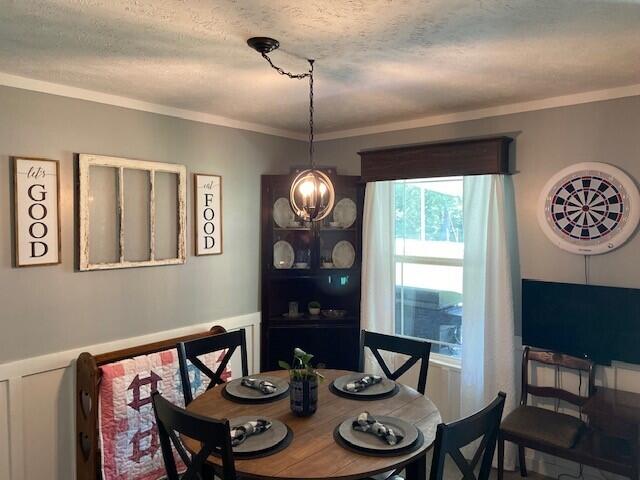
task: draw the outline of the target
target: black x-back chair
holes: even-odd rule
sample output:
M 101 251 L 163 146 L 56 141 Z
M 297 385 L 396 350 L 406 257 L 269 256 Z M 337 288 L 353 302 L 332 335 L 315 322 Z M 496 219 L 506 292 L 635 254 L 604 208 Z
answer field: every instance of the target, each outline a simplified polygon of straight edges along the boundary
M 501 391 L 495 399 L 481 411 L 470 416 L 452 423 L 438 425 L 434 447 L 430 476 L 430 480 L 443 480 L 445 459 L 447 455 L 451 457 L 460 471 L 463 475 L 463 480 L 488 480 L 496 446 L 506 395 Z M 479 439 L 482 437 L 476 451 L 470 461 L 465 458 L 460 449 Z M 480 461 L 480 467 L 477 477 L 475 472 Z
M 193 392 L 189 374 L 189 362 L 203 374 L 210 379 L 207 390 L 224 383 L 222 376 L 231 358 L 239 346 L 241 353 L 242 376 L 248 376 L 248 366 L 245 329 L 235 330 L 186 342 L 179 343 L 177 347 L 179 360 L 180 372 L 185 403 L 187 406 L 193 399 Z M 199 357 L 206 354 L 226 350 L 215 373 L 201 361 Z
M 152 399 L 163 457 L 168 480 L 214 480 L 214 472 L 224 480 L 236 480 L 236 473 L 230 434 L 230 428 L 228 420 L 220 420 L 203 417 L 189 412 L 169 402 L 156 391 L 152 395 Z M 188 453 L 179 438 L 181 434 L 200 442 L 201 449 L 192 455 Z M 205 462 L 210 454 L 215 451 L 220 457 L 223 463 L 219 472 Z M 172 445 L 188 469 L 179 477 L 173 452 Z
M 400 336 L 387 335 L 364 330 L 361 333 L 360 366 L 360 371 L 364 373 L 365 363 L 365 347 L 370 349 L 384 373 L 386 377 L 394 381 L 398 379 L 419 361 L 421 361 L 417 389 L 421 394 L 425 393 L 431 347 L 431 343 L 425 340 L 411 338 Z M 391 371 L 380 353 L 380 350 L 395 353 L 406 355 L 410 357 L 405 363 L 393 372 Z

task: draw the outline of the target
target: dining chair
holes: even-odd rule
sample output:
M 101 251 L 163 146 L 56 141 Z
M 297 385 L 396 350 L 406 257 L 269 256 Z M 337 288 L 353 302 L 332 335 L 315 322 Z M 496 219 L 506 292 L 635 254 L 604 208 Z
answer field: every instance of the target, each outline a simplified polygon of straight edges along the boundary
M 523 477 L 527 476 L 525 456 L 525 447 L 573 461 L 581 461 L 580 452 L 574 456 L 574 448 L 586 426 L 581 418 L 556 411 L 527 404 L 529 395 L 565 401 L 577 407 L 581 413 L 582 406 L 588 401 L 594 390 L 594 363 L 586 358 L 579 358 L 556 352 L 540 350 L 533 350 L 527 346 L 523 350 L 521 399 L 520 404 L 515 410 L 507 415 L 501 426 L 498 442 L 498 449 L 503 451 L 505 441 L 510 441 L 518 446 L 520 472 Z M 558 377 L 562 369 L 568 369 L 578 373 L 579 379 L 578 394 L 560 388 L 531 384 L 529 380 L 529 366 L 533 362 L 555 368 L 555 373 Z M 498 469 L 498 479 L 502 480 L 504 467 L 503 462 L 499 460 Z M 586 378 L 586 396 L 581 394 L 583 374 Z
M 439 424 L 437 428 L 430 474 L 430 480 L 442 480 L 444 472 L 445 459 L 448 454 L 463 475 L 463 480 L 488 480 L 490 473 L 499 431 L 506 396 L 505 392 L 499 392 L 498 396 L 484 409 L 470 416 L 448 424 Z M 460 449 L 481 438 L 479 444 L 471 460 L 467 460 Z M 480 461 L 480 467 L 477 477 L 475 472 Z
M 431 343 L 425 340 L 406 337 L 382 334 L 364 330 L 362 330 L 361 335 L 360 362 L 359 369 L 364 373 L 365 363 L 365 347 L 369 349 L 378 362 L 386 377 L 394 381 L 398 379 L 419 361 L 421 361 L 417 389 L 421 394 L 425 393 L 431 347 Z M 407 361 L 393 372 L 391 372 L 379 350 L 410 356 Z
M 156 391 L 152 395 L 152 402 L 155 414 L 161 449 L 168 480 L 213 480 L 215 474 L 225 480 L 236 480 L 236 473 L 230 434 L 230 428 L 228 420 L 219 420 L 205 417 L 191 413 L 169 402 Z M 184 435 L 200 442 L 201 447 L 199 451 L 189 455 L 180 440 L 178 435 Z M 221 458 L 222 464 L 221 471 L 215 471 L 213 467 L 206 463 L 207 459 L 213 451 Z M 174 448 L 187 468 L 183 474 L 179 475 L 177 466 L 173 451 Z
M 235 331 L 222 333 L 186 342 L 181 342 L 177 345 L 180 375 L 182 384 L 185 405 L 190 404 L 193 399 L 193 392 L 189 372 L 189 362 L 210 380 L 206 390 L 210 389 L 225 382 L 222 376 L 231 358 L 239 346 L 240 348 L 242 372 L 242 376 L 248 376 L 248 367 L 245 329 L 240 329 Z M 225 351 L 215 372 L 210 369 L 199 357 L 206 354 L 220 351 Z

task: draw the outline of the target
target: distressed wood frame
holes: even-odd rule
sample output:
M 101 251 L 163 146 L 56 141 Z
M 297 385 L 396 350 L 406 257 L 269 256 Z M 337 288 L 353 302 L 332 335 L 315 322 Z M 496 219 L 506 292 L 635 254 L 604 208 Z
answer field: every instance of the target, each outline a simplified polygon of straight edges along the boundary
M 79 270 L 84 271 L 181 264 L 186 262 L 186 167 L 182 165 L 138 160 L 88 154 L 78 154 L 79 201 Z M 119 262 L 90 263 L 89 222 L 90 169 L 92 166 L 111 167 L 118 170 L 117 195 L 116 199 L 119 231 Z M 141 170 L 148 172 L 150 185 L 149 194 L 149 260 L 135 261 L 125 261 L 124 200 L 124 169 Z M 177 232 L 177 258 L 155 259 L 155 172 L 173 173 L 178 175 L 177 196 L 176 200 L 177 204 L 178 219 Z
M 193 176 L 193 208 L 194 216 L 193 220 L 194 242 L 194 252 L 195 256 L 223 255 L 224 245 L 223 235 L 224 231 L 223 226 L 223 191 L 222 176 L 214 174 L 194 173 Z M 197 185 L 198 177 L 202 177 L 218 177 L 220 180 L 220 198 L 219 207 L 220 226 L 221 230 L 220 235 L 220 252 L 210 253 L 199 253 L 198 244 L 198 220 L 197 216 L 198 212 L 198 196 Z
M 30 157 L 19 156 L 21 157 L 13 157 L 12 168 L 13 166 L 13 191 L 12 200 L 13 204 L 14 250 L 14 266 L 18 268 L 58 265 L 62 263 L 61 230 L 60 195 L 60 163 L 58 160 Z M 51 262 L 35 264 L 20 264 L 19 257 L 19 243 L 18 220 L 18 193 L 17 188 L 18 180 L 17 165 L 20 160 L 51 162 L 55 163 L 56 173 L 56 180 L 57 226 L 57 245 L 58 243 L 57 254 L 58 258 L 56 262 Z

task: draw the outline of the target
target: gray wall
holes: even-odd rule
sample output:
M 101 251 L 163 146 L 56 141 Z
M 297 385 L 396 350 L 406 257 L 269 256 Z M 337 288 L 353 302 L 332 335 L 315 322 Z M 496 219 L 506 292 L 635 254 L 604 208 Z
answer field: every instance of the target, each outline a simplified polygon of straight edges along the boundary
M 302 164 L 306 156 L 306 143 L 61 97 L 0 87 L 0 226 L 0 362 L 18 359 L 207 321 L 259 310 L 259 174 L 286 172 L 289 164 Z M 193 257 L 190 177 L 188 197 L 188 256 L 186 265 L 82 273 L 74 272 L 73 152 L 93 153 L 185 164 L 189 172 L 206 172 L 222 174 L 224 194 L 224 255 L 212 257 Z M 552 246 L 538 226 L 535 211 L 538 194 L 549 176 L 565 166 L 581 161 L 600 161 L 618 165 L 638 181 L 640 177 L 640 97 L 622 99 L 410 130 L 321 142 L 316 147 L 318 163 L 338 166 L 340 173 L 359 174 L 359 149 L 505 133 L 514 136 L 517 173 L 514 177 L 521 273 L 524 278 L 579 282 L 585 277 L 583 259 Z M 9 179 L 11 155 L 35 156 L 61 160 L 62 264 L 58 266 L 12 269 Z M 592 283 L 640 288 L 640 236 L 636 235 L 623 247 L 611 253 L 590 258 Z
M 260 174 L 285 172 L 290 158 L 304 158 L 305 143 L 245 131 L 208 125 L 147 113 L 0 86 L 0 253 L 0 362 L 29 357 L 213 320 L 259 310 L 259 206 Z M 187 165 L 188 175 L 188 257 L 185 265 L 88 272 L 74 272 L 73 153 L 94 153 Z M 12 269 L 10 206 L 10 159 L 14 155 L 41 157 L 61 160 L 62 265 Z M 191 172 L 219 174 L 223 176 L 223 218 L 224 254 L 220 256 L 193 257 Z
M 538 226 L 536 215 L 536 207 L 539 194 L 548 178 L 563 167 L 579 162 L 605 162 L 618 166 L 640 183 L 640 96 L 622 99 L 495 117 L 486 119 L 321 142 L 317 149 L 319 163 L 337 166 L 342 173 L 360 174 L 360 161 L 356 151 L 368 148 L 480 136 L 505 134 L 515 136 L 515 158 L 517 173 L 513 178 L 514 182 L 521 277 L 553 281 L 572 282 L 584 282 L 584 260 L 582 256 L 574 255 L 553 246 Z M 636 234 L 624 246 L 608 254 L 590 257 L 590 281 L 595 284 L 640 288 L 640 235 Z

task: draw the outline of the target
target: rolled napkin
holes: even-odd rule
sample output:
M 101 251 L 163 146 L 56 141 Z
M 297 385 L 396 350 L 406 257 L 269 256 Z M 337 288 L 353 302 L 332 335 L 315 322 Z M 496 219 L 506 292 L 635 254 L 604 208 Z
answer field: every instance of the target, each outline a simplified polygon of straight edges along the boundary
M 403 438 L 403 436 L 398 434 L 390 427 L 379 422 L 368 412 L 363 412 L 353 421 L 352 428 L 355 430 L 373 434 L 377 436 L 387 443 L 387 444 L 392 446 L 398 444 Z
M 382 381 L 382 377 L 375 375 L 365 375 L 357 380 L 347 383 L 344 388 L 348 392 L 359 392 L 364 390 L 368 388 L 373 385 L 380 383 Z
M 254 389 L 261 391 L 264 394 L 270 394 L 275 392 L 277 388 L 275 384 L 266 380 L 264 380 L 253 378 L 246 377 L 241 380 L 241 385 Z
M 262 419 L 256 419 L 256 420 L 247 422 L 239 426 L 232 428 L 230 432 L 232 446 L 237 446 L 241 444 L 250 436 L 261 433 L 269 429 L 272 424 L 268 420 Z

